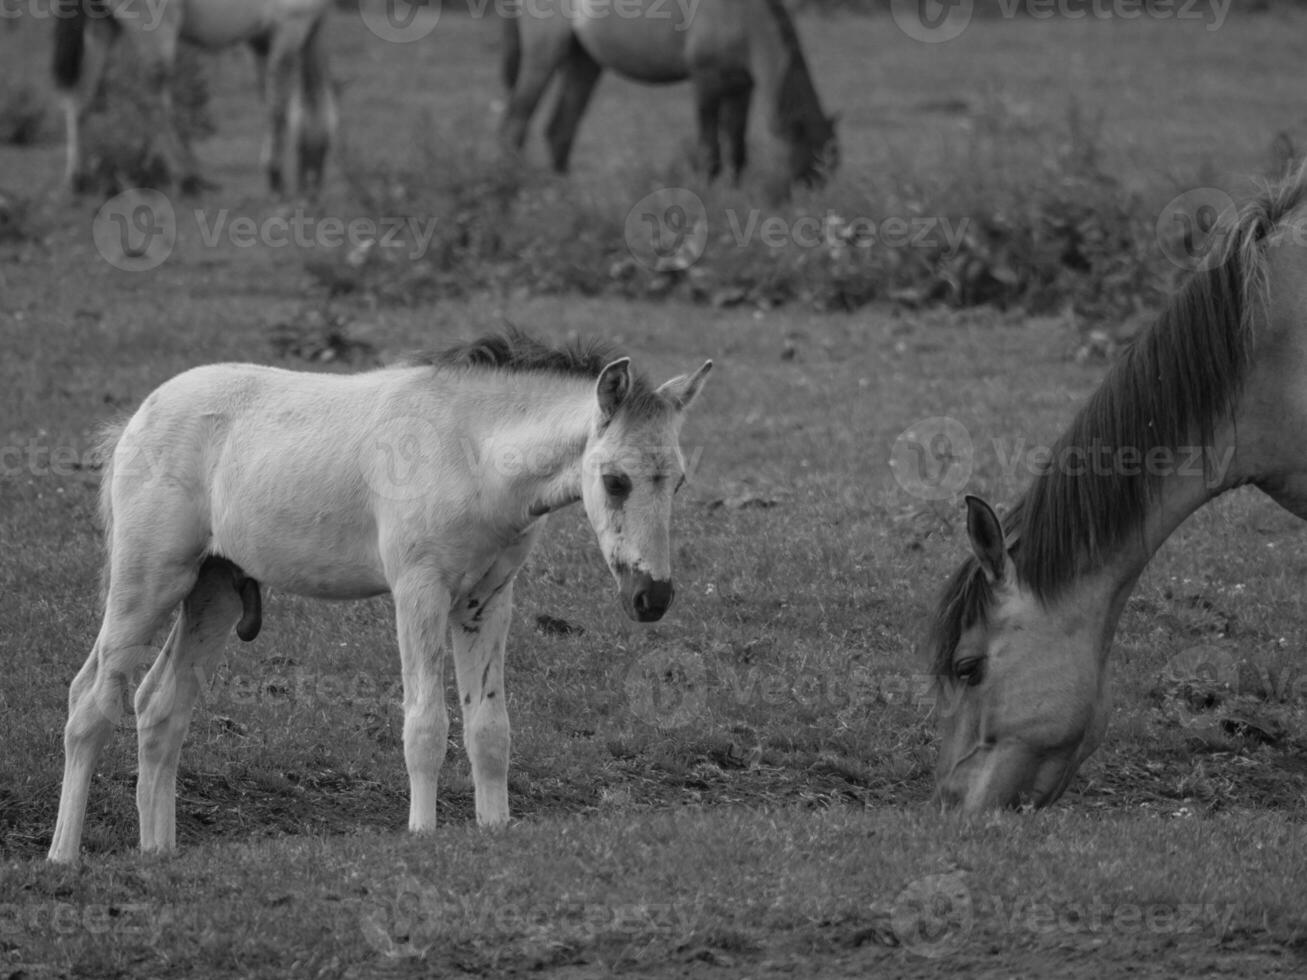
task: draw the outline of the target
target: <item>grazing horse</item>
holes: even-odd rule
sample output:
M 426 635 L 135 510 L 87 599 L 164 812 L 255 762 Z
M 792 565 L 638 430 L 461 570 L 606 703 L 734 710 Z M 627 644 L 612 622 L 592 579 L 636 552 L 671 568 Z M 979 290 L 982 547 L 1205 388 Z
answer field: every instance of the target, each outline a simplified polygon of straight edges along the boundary
M 967 812 L 1024 804 L 1045 805 L 1057 799 L 1102 737 L 1108 713 L 1108 654 L 1120 614 L 1140 574 L 1159 546 L 1195 510 L 1231 488 L 1252 484 L 1297 516 L 1307 519 L 1307 327 L 1302 311 L 1307 289 L 1307 253 L 1300 244 L 1307 215 L 1307 179 L 1302 171 L 1249 204 L 1221 230 L 1223 238 L 1151 326 L 1139 335 L 1050 450 L 1050 461 L 1003 520 L 980 498 L 967 498 L 967 527 L 972 553 L 947 583 L 933 618 L 930 641 L 940 682 L 941 746 L 936 776 L 940 802 Z
M 170 83 L 179 41 L 184 40 L 212 51 L 245 42 L 255 53 L 260 87 L 270 110 L 269 130 L 263 148 L 263 161 L 274 194 L 284 190 L 283 167 L 288 130 L 298 152 L 298 190 L 312 195 L 320 185 L 326 155 L 336 127 L 335 97 L 327 68 L 324 28 L 329 0 L 156 0 L 54 0 L 57 19 L 53 63 L 54 82 L 64 108 L 67 144 L 65 180 L 76 189 L 84 174 L 79 128 L 102 80 L 110 50 L 119 33 L 129 34 L 134 56 L 142 62 L 151 100 L 149 123 L 152 140 L 169 176 L 185 191 L 203 185 L 190 147 L 177 131 L 170 99 Z
M 501 140 L 512 150 L 521 150 L 529 122 L 552 75 L 560 75 L 559 93 L 545 132 L 554 169 L 565 173 L 576 131 L 602 70 L 609 69 L 632 80 L 652 84 L 692 81 L 695 89 L 700 162 L 711 178 L 721 173 L 721 141 L 726 141 L 733 178 L 738 181 L 746 163 L 746 124 L 754 87 L 760 89 L 770 133 L 786 147 L 785 171 L 789 180 L 806 185 L 820 184 L 839 163 L 833 118 L 824 114 L 792 21 L 781 0 L 704 0 L 679 10 L 666 0 L 636 0 L 618 5 L 576 3 L 569 0 L 536 0 L 523 11 L 504 18 L 503 74 L 511 95 L 501 124 Z
M 684 417 L 712 364 L 655 387 L 600 347 L 553 349 L 515 332 L 393 367 L 351 376 L 293 372 L 243 363 L 194 368 L 157 388 L 120 430 L 111 434 L 100 499 L 109 552 L 104 617 L 94 648 L 71 685 L 61 802 L 49 858 L 60 863 L 77 860 L 90 781 L 98 755 L 124 710 L 128 676 L 154 654 L 146 645 L 180 603 L 181 613 L 134 697 L 139 753 L 137 800 L 142 851 L 171 851 L 175 846 L 175 791 L 179 752 L 196 700 L 221 660 L 223 644 L 233 625 L 246 640 L 259 631 L 261 584 L 320 599 L 356 599 L 390 592 L 394 597 L 403 686 L 404 751 L 410 782 L 409 829 L 430 831 L 436 824 L 437 777 L 445 754 L 448 724 L 443 682 L 447 631 L 451 638 L 479 824 L 498 825 L 508 820 L 507 774 L 510 743 L 503 666 L 515 577 L 554 510 L 581 501 L 631 619 L 657 621 L 672 603 L 669 530 L 673 494 L 685 477 L 678 437 Z

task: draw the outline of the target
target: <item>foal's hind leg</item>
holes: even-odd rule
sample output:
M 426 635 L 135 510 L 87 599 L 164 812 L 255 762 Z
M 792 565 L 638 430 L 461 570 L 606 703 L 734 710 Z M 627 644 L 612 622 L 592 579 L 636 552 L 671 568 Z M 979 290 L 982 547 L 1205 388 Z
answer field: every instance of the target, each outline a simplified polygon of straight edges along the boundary
M 236 584 L 234 566 L 221 559 L 209 558 L 204 563 L 164 647 L 137 691 L 135 703 L 139 756 L 137 798 L 142 852 L 175 850 L 175 792 L 179 754 L 196 702 L 221 659 L 224 641 L 244 609 Z
M 578 127 L 602 71 L 599 65 L 574 38 L 562 67 L 557 100 L 546 130 L 546 140 L 551 152 L 551 161 L 556 172 L 563 173 L 567 171 L 570 154 Z
M 153 562 L 147 570 L 119 559 L 113 563 L 104 619 L 93 650 L 70 687 L 69 715 L 65 730 L 65 765 L 58 818 L 49 854 L 50 861 L 64 862 L 76 861 L 80 845 L 90 782 L 101 751 L 123 715 L 130 674 L 154 652 L 147 646 L 166 616 L 191 589 L 196 579 L 196 563 L 190 556 L 178 556 L 170 560 Z M 115 545 L 115 559 L 121 555 L 123 548 Z

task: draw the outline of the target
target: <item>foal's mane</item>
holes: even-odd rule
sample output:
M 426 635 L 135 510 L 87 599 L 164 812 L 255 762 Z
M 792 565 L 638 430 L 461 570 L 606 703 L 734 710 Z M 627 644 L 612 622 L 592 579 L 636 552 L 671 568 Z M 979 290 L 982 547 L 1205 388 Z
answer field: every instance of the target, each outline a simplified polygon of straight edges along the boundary
M 1253 321 L 1265 305 L 1266 280 L 1263 242 L 1279 221 L 1307 201 L 1307 167 L 1250 201 L 1225 229 L 1218 248 L 1120 358 L 1051 449 L 1054 464 L 1038 475 L 1002 521 L 1018 578 L 1044 604 L 1059 596 L 1083 571 L 1100 566 L 1106 552 L 1141 530 L 1146 510 L 1164 475 L 1156 467 L 1136 466 L 1134 475 L 1093 466 L 1081 473 L 1056 464 L 1067 448 L 1135 449 L 1141 462 L 1157 447 L 1212 446 L 1215 426 L 1229 415 L 1244 379 L 1253 342 Z M 930 625 L 929 642 L 936 674 L 947 675 L 962 632 L 986 616 L 994 591 L 973 555 L 968 557 L 945 585 Z
M 575 340 L 561 346 L 551 346 L 511 325 L 501 333 L 489 334 L 439 351 L 415 353 L 400 362 L 400 366 L 427 366 L 439 369 L 491 370 L 520 374 L 540 374 L 596 380 L 607 365 L 624 356 L 608 343 L 597 340 Z M 664 406 L 669 404 L 642 375 L 631 369 L 631 390 L 624 404 L 626 412 L 636 414 L 651 414 L 655 405 Z
M 780 36 L 785 55 L 786 65 L 776 94 L 777 104 L 777 115 L 782 127 L 789 131 L 792 125 L 815 115 L 825 123 L 825 119 L 807 61 L 802 49 L 793 19 L 782 0 L 764 0 Z

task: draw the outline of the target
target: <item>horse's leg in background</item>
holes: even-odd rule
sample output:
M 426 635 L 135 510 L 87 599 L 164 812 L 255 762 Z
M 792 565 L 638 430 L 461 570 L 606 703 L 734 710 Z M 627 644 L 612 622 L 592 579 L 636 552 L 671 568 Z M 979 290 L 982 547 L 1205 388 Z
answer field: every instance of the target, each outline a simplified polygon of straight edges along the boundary
M 61 19 L 57 25 L 56 44 L 56 84 L 59 89 L 66 129 L 66 153 L 65 184 L 76 191 L 84 175 L 84 162 L 80 138 L 81 125 L 97 95 L 107 67 L 109 54 L 120 29 L 110 16 L 83 17 L 80 22 Z M 58 49 L 66 46 L 67 52 Z
M 150 519 L 138 525 L 146 530 L 134 541 L 119 519 L 111 546 L 110 581 L 102 624 L 92 652 L 72 683 L 69 696 L 69 715 L 65 730 L 65 767 L 58 818 L 49 855 L 51 861 L 74 862 L 79 850 L 90 783 L 99 756 L 112 731 L 123 716 L 130 674 L 154 652 L 147 645 L 168 615 L 194 587 L 202 544 L 197 535 L 182 534 L 169 541 L 168 529 L 195 527 L 184 507 L 169 508 L 167 501 L 150 501 Z
M 137 794 L 141 849 L 145 852 L 167 852 L 176 849 L 176 779 L 181 746 L 189 726 L 195 704 L 221 660 L 224 642 L 244 609 L 236 586 L 234 566 L 224 560 L 209 558 L 202 565 L 196 583 L 182 602 L 182 609 L 164 647 L 138 689 L 135 700 L 139 756 Z
M 301 53 L 301 83 L 298 93 L 302 104 L 297 147 L 297 189 L 300 194 L 315 197 L 321 186 L 325 162 L 338 123 L 334 89 L 328 66 L 325 13 L 310 28 Z
M 720 114 L 722 136 L 726 143 L 733 182 L 738 186 L 747 161 L 747 124 L 752 93 L 752 82 L 745 76 L 739 85 L 731 88 L 723 97 Z
M 270 188 L 274 194 L 282 194 L 285 186 L 283 170 L 285 160 L 288 128 L 300 126 L 300 103 L 301 61 L 306 40 L 314 22 L 296 17 L 278 25 L 272 32 L 262 73 L 265 78 L 265 98 L 269 114 L 269 130 L 265 141 L 264 161 L 267 171 Z
M 574 37 L 560 71 L 559 91 L 554 109 L 546 129 L 546 141 L 550 149 L 553 168 L 558 173 L 566 173 L 572 147 L 579 124 L 603 69 Z
M 696 111 L 698 130 L 698 157 L 696 164 L 707 176 L 709 180 L 715 179 L 721 172 L 720 129 L 720 114 L 722 106 L 722 88 L 715 72 L 693 72 L 692 77 L 696 100 Z
M 445 650 L 449 597 L 442 584 L 430 574 L 416 568 L 401 574 L 392 588 L 395 605 L 403 684 L 404 729 L 403 734 L 405 760 L 410 781 L 410 804 L 409 827 L 410 831 L 426 831 L 436 828 L 437 779 L 445 757 L 449 723 L 444 687 Z
M 197 166 L 191 147 L 181 136 L 177 127 L 172 100 L 172 87 L 180 35 L 183 6 L 177 2 L 159 6 L 157 26 L 135 16 L 122 21 L 124 29 L 131 34 L 131 40 L 142 63 L 145 82 L 149 92 L 149 127 L 169 180 L 177 184 L 183 192 L 193 191 L 200 186 Z
M 520 58 L 500 125 L 500 142 L 505 149 L 514 153 L 522 151 L 530 121 L 553 74 L 567 57 L 572 40 L 571 24 L 558 12 L 550 16 L 521 15 L 515 19 L 516 25 L 522 42 Z

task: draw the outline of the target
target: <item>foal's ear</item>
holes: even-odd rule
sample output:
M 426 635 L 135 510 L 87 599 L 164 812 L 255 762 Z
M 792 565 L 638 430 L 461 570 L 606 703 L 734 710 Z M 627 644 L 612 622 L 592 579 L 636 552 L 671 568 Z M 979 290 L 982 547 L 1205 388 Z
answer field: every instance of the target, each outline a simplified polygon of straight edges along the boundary
M 657 393 L 669 400 L 678 411 L 684 411 L 693 402 L 700 392 L 705 378 L 712 368 L 713 364 L 712 360 L 706 360 L 702 366 L 691 375 L 681 375 L 666 382 L 657 389 Z
M 967 495 L 965 499 L 967 510 L 967 529 L 972 548 L 988 581 L 994 584 L 1002 582 L 1006 576 L 1009 561 L 1003 529 L 1000 520 L 988 503 L 975 495 Z
M 606 422 L 614 416 L 631 391 L 630 357 L 623 357 L 607 365 L 602 371 L 596 384 L 596 392 L 602 420 Z

